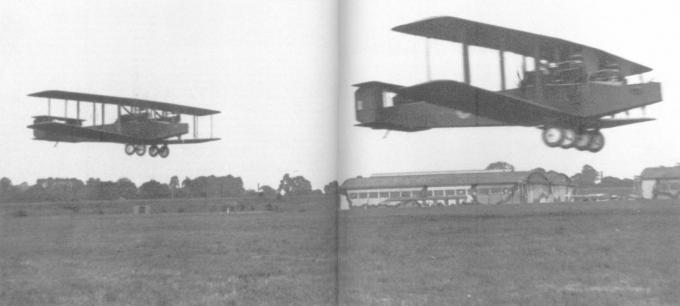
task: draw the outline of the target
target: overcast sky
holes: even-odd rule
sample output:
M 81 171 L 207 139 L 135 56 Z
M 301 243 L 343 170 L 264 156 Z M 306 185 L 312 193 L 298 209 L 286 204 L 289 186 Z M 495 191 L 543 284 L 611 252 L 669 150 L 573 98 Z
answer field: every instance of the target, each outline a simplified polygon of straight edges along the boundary
M 663 165 L 671 166 L 680 161 L 679 120 L 680 110 L 678 86 L 680 80 L 677 53 L 680 48 L 680 21 L 677 17 L 677 4 L 672 1 L 482 1 L 445 0 L 441 1 L 350 0 L 345 7 L 343 54 L 347 61 L 343 64 L 344 72 L 341 81 L 341 156 L 344 166 L 340 174 L 343 178 L 380 172 L 481 169 L 493 161 L 507 161 L 520 170 L 529 170 L 539 166 L 573 175 L 586 163 L 609 175 L 632 178 L 646 167 Z M 355 123 L 352 84 L 374 80 L 412 86 L 426 80 L 424 39 L 391 31 L 394 26 L 430 17 L 443 15 L 453 16 L 565 39 L 598 48 L 653 68 L 644 78 L 662 82 L 663 102 L 647 107 L 645 115 L 659 119 L 653 122 L 603 130 L 607 143 L 603 150 L 596 154 L 574 150 L 552 149 L 545 146 L 540 139 L 540 129 L 513 127 L 436 129 L 417 133 L 392 132 L 383 140 L 384 131 L 349 126 Z M 435 41 L 431 44 L 433 79 L 462 80 L 460 45 Z M 499 73 L 497 53 L 475 48 L 471 52 L 472 85 L 499 90 Z M 630 116 L 641 116 L 640 111 L 633 111 Z
M 186 176 L 234 174 L 243 177 L 247 188 L 254 188 L 258 183 L 276 186 L 283 173 L 307 176 L 318 189 L 329 181 L 378 172 L 478 169 L 501 159 L 524 171 L 538 166 L 574 174 L 587 162 L 608 175 L 631 177 L 647 166 L 672 165 L 680 161 L 680 145 L 677 139 L 679 106 L 677 50 L 680 27 L 673 1 L 467 1 L 343 0 L 341 19 L 342 47 L 338 46 L 336 1 L 328 0 L 158 1 L 32 1 L 4 0 L 0 2 L 0 129 L 3 141 L 0 151 L 0 176 L 8 176 L 16 183 L 44 177 L 96 177 L 111 180 L 126 176 L 138 183 L 151 179 L 167 182 L 172 175 Z M 352 84 L 372 80 L 411 85 L 425 81 L 424 40 L 389 30 L 394 26 L 434 16 L 448 15 L 562 38 L 596 47 L 655 69 L 644 77 L 662 82 L 664 102 L 649 107 L 646 113 L 659 121 L 604 130 L 608 145 L 598 154 L 544 147 L 538 128 L 475 128 L 441 129 L 415 133 L 392 132 L 383 140 L 384 132 L 355 127 Z M 196 145 L 172 146 L 169 159 L 127 156 L 120 144 L 58 144 L 31 140 L 31 116 L 47 113 L 46 102 L 25 95 L 49 88 L 148 99 L 215 109 L 223 112 L 214 118 L 214 134 L 223 141 Z M 443 42 L 432 44 L 433 78 L 461 80 L 459 46 Z M 495 55 L 475 48 L 472 52 L 472 84 L 493 90 L 499 86 Z M 63 104 L 53 102 L 53 113 L 63 112 Z M 207 136 L 209 121 L 202 122 L 202 136 Z M 89 118 L 89 108 L 83 108 L 84 117 Z M 113 108 L 106 119 L 113 121 Z M 342 62 L 335 61 L 340 50 Z M 74 115 L 73 104 L 68 113 Z
M 258 183 L 276 186 L 285 172 L 308 177 L 316 189 L 335 178 L 336 76 L 336 4 L 329 0 L 159 1 L 94 1 L 86 0 L 48 1 L 2 0 L 0 4 L 0 127 L 3 143 L 0 147 L 0 176 L 8 176 L 16 183 L 23 181 L 33 182 L 39 177 L 98 177 L 109 180 L 127 176 L 139 184 L 149 179 L 168 182 L 172 175 L 187 176 L 232 174 L 242 176 L 247 188 L 255 188 Z M 126 156 L 121 144 L 61 143 L 55 148 L 53 143 L 32 140 L 32 131 L 25 127 L 31 123 L 31 116 L 47 113 L 47 101 L 25 96 L 31 92 L 55 89 L 149 99 L 215 109 L 223 112 L 214 117 L 214 135 L 223 140 L 205 144 L 172 146 L 169 159 Z M 53 114 L 63 114 L 63 103 L 53 101 Z M 209 120 L 202 120 L 201 136 L 209 136 Z M 89 105 L 83 108 L 85 118 L 91 118 Z M 75 116 L 75 105 L 70 105 L 70 116 Z M 115 107 L 106 112 L 113 116 Z

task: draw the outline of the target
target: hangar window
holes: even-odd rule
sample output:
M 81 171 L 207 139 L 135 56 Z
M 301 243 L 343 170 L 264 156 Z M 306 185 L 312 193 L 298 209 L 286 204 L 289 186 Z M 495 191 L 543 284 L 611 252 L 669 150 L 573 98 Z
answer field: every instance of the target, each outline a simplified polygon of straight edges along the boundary
M 448 189 L 450 190 L 446 190 L 445 193 L 447 196 L 454 195 L 456 194 L 456 190 L 454 190 Z
M 390 193 L 390 197 L 391 197 L 395 198 L 400 197 L 400 192 L 392 192 Z
M 442 196 L 444 195 L 444 191 L 442 190 L 435 190 L 434 192 L 435 196 Z
M 380 198 L 388 198 L 389 196 L 389 192 L 380 192 Z
M 356 199 L 357 197 L 357 193 L 349 193 L 350 200 L 351 199 Z
M 356 109 L 358 110 L 362 110 L 363 108 L 363 101 L 361 100 L 357 100 Z
M 432 195 L 433 197 L 433 191 L 429 190 L 426 192 L 426 195 L 431 197 Z
M 462 190 L 458 190 L 457 193 L 459 195 L 464 195 L 466 194 L 466 190 L 460 189 Z
M 378 192 L 370 192 L 369 194 L 369 198 L 377 198 L 378 196 Z
M 367 193 L 359 193 L 359 198 L 363 198 L 361 199 L 367 198 Z
M 407 191 L 403 191 L 402 193 L 401 191 L 401 197 L 410 197 L 411 195 L 411 193 Z

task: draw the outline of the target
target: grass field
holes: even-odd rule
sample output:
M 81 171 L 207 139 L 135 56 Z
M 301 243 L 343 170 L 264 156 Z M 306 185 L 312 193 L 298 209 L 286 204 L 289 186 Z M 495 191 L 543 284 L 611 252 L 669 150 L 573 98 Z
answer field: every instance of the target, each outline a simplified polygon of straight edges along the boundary
M 290 204 L 297 209 L 277 212 L 250 212 L 225 214 L 204 212 L 164 213 L 145 215 L 88 213 L 96 210 L 80 209 L 69 214 L 48 204 L 36 205 L 24 211 L 26 216 L 16 214 L 16 206 L 5 207 L 5 215 L 0 220 L 0 305 L 246 305 L 335 304 L 336 231 L 334 208 L 328 203 Z
M 670 202 L 602 202 L 587 204 L 515 205 L 493 206 L 464 206 L 452 208 L 414 209 L 383 209 L 353 210 L 341 216 L 340 300 L 347 305 L 650 305 L 680 305 L 680 204 Z
M 200 201 L 175 201 L 157 209 L 164 202 L 149 202 L 155 212 L 149 215 L 129 215 L 130 204 L 118 202 L 87 204 L 77 209 L 65 204 L 17 204 L 0 206 L 0 305 L 333 305 L 338 301 L 345 305 L 678 305 L 680 298 L 680 202 L 620 202 L 486 206 L 462 206 L 446 208 L 360 209 L 339 213 L 340 240 L 336 242 L 336 215 L 330 199 L 317 198 L 293 203 L 279 203 L 280 209 L 270 212 L 259 210 L 225 214 L 218 209 L 225 204 Z M 340 254 L 339 275 L 336 255 Z

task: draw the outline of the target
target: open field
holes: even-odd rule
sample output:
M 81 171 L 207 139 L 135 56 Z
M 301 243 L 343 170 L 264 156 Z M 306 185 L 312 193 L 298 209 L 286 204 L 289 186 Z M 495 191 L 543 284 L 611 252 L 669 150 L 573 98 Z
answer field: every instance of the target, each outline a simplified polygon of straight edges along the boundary
M 340 286 L 336 286 L 336 216 L 332 202 L 327 197 L 275 204 L 281 208 L 272 212 L 259 210 L 228 214 L 220 213 L 225 201 L 155 201 L 140 203 L 152 205 L 151 215 L 130 215 L 132 202 L 109 202 L 82 204 L 76 209 L 66 203 L 18 204 L 0 206 L 0 305 L 333 305 L 338 297 L 343 305 L 675 305 L 680 299 L 680 202 L 618 202 L 485 206 L 461 206 L 445 208 L 392 208 L 360 209 L 340 213 Z
M 602 202 L 541 205 L 466 206 L 450 208 L 413 209 L 397 209 L 381 208 L 349 211 L 340 215 L 340 300 L 342 304 L 404 305 L 680 305 L 680 203 L 666 202 Z
M 165 207 L 171 212 L 146 215 L 116 214 L 115 206 L 127 207 L 128 203 L 95 203 L 105 213 L 91 207 L 73 208 L 64 204 L 16 204 L 0 206 L 0 305 L 238 305 L 335 304 L 336 226 L 333 206 L 329 201 L 317 198 L 319 202 L 286 204 L 286 208 L 276 212 L 261 211 L 226 214 L 210 211 L 212 206 L 201 203 L 170 203 Z M 17 205 L 24 209 L 24 214 L 17 214 Z M 159 205 L 159 201 L 142 204 Z M 202 211 L 196 205 L 208 209 Z

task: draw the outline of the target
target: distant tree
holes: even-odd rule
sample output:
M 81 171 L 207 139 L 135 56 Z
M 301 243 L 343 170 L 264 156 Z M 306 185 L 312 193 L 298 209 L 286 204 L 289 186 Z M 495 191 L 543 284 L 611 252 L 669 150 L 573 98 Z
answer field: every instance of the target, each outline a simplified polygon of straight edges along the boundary
M 506 170 L 513 171 L 515 170 L 514 166 L 506 162 L 502 161 L 498 161 L 488 165 L 486 168 L 486 170 Z
M 339 187 L 338 182 L 336 181 L 332 181 L 324 186 L 324 194 L 329 195 L 335 195 L 338 193 Z
M 268 185 L 264 185 L 259 187 L 259 191 L 260 195 L 267 197 L 271 197 L 276 196 L 277 192 L 275 189 Z
M 311 182 L 302 176 L 291 177 L 287 172 L 281 180 L 279 185 L 278 192 L 284 195 L 302 195 L 311 194 L 312 190 Z
M 3 192 L 9 190 L 12 186 L 12 182 L 9 178 L 5 177 L 1 177 L 3 178 L 0 178 L 0 192 Z
M 15 200 L 16 196 L 16 194 L 14 186 L 13 187 L 12 182 L 9 178 L 5 177 L 1 177 L 3 178 L 0 178 L 0 201 L 5 202 L 9 202 Z
M 140 186 L 139 191 L 141 198 L 168 198 L 170 195 L 170 187 L 166 184 L 162 184 L 154 180 L 149 181 L 144 183 Z
M 116 187 L 116 198 L 133 199 L 137 197 L 138 190 L 135 184 L 130 179 L 126 178 L 121 178 L 115 183 Z
M 602 178 L 598 186 L 607 187 L 631 187 L 634 185 L 634 181 L 631 179 L 622 179 L 615 177 L 609 176 L 605 176 L 607 177 Z
M 596 169 L 591 166 L 586 164 L 583 167 L 580 173 L 575 174 L 572 178 L 572 182 L 581 187 L 594 186 L 598 179 L 599 173 Z
M 536 172 L 544 174 L 548 173 L 547 172 L 544 168 L 540 167 L 533 169 L 529 172 Z
M 175 199 L 175 194 L 177 189 L 179 186 L 179 180 L 177 176 L 172 176 L 169 183 L 169 187 L 171 191 L 171 198 Z

